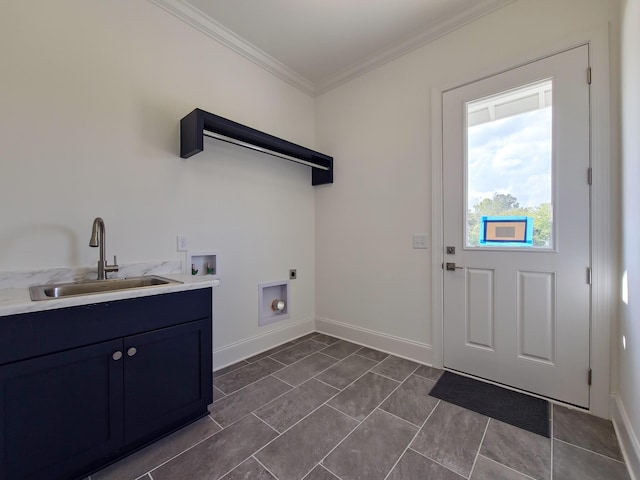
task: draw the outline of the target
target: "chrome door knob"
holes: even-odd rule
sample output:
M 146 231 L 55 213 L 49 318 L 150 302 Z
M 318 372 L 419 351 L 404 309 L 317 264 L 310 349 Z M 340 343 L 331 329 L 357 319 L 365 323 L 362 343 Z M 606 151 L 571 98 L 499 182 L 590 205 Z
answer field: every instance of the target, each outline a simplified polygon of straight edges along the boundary
M 137 349 L 134 347 L 130 347 L 127 351 L 127 355 L 130 357 L 135 356 L 137 352 Z
M 121 351 L 117 351 L 112 354 L 112 356 L 113 360 L 117 361 L 121 359 L 122 357 L 122 353 Z

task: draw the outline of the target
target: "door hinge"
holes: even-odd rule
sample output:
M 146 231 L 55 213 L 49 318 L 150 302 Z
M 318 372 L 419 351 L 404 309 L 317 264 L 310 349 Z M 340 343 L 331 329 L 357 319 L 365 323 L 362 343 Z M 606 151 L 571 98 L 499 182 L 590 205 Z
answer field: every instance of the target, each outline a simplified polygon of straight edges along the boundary
M 587 70 L 587 83 L 590 85 L 592 82 L 592 71 L 591 67 L 588 67 Z
M 592 384 L 592 370 L 590 367 L 588 370 L 588 385 L 591 386 Z
M 592 284 L 592 271 L 591 267 L 587 267 L 587 284 L 590 285 Z
M 589 167 L 587 173 L 587 175 L 588 185 L 592 185 L 592 169 L 593 168 Z

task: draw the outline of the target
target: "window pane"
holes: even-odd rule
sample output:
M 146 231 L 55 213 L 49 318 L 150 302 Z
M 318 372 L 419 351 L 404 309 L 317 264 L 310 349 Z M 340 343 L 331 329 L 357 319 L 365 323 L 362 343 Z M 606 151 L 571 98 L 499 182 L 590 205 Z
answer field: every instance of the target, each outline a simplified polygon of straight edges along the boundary
M 467 103 L 467 207 L 466 238 L 467 246 L 485 247 L 553 248 L 552 161 L 552 80 L 547 80 Z M 499 236 L 496 232 L 512 232 L 505 236 Z M 513 230 L 505 229 L 505 225 L 514 225 Z

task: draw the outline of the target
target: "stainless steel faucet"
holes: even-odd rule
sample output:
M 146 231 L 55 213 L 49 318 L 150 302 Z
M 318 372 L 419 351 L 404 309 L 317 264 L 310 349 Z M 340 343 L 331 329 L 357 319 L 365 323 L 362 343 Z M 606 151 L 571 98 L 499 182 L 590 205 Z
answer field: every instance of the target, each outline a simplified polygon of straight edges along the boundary
M 98 266 L 98 280 L 103 280 L 107 279 L 106 273 L 111 272 L 117 272 L 119 268 L 116 261 L 116 257 L 114 254 L 114 261 L 112 265 L 109 265 L 106 260 L 106 242 L 105 225 L 103 219 L 100 217 L 96 217 L 93 223 L 91 236 L 89 244 L 90 247 L 100 247 Z

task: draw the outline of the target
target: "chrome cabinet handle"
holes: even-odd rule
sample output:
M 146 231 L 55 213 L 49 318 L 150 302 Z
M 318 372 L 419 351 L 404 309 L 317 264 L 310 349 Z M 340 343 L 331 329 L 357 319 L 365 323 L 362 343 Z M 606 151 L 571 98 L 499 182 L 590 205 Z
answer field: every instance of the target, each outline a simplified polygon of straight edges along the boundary
M 121 351 L 115 351 L 112 355 L 113 360 L 116 361 L 120 360 L 122 357 L 123 356 Z
M 134 347 L 130 347 L 127 351 L 127 355 L 130 357 L 132 357 L 136 355 L 137 351 L 138 350 Z

